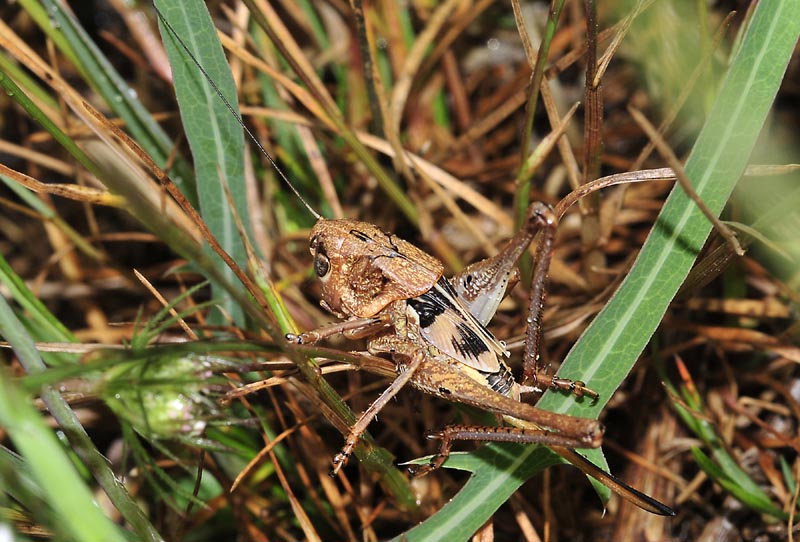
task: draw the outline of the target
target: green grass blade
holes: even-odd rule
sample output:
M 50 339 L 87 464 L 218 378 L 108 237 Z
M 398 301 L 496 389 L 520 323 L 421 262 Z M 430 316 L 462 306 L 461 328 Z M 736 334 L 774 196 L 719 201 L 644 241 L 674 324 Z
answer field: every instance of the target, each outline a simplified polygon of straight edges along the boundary
M 51 36 L 67 57 L 75 59 L 76 66 L 103 98 L 111 109 L 125 122 L 127 129 L 151 157 L 162 166 L 166 163 L 174 144 L 138 99 L 135 92 L 119 74 L 95 44 L 70 11 L 61 2 L 54 0 L 20 0 L 23 6 L 44 32 Z M 191 174 L 183 159 L 179 157 L 174 161 L 175 182 L 190 201 L 196 201 Z
M 467 454 L 455 453 L 448 460 L 448 467 L 475 472 L 455 497 L 444 505 L 440 511 L 426 521 L 393 539 L 393 542 L 444 540 L 450 541 L 469 540 L 475 532 L 509 496 L 508 491 L 514 492 L 528 479 L 544 469 L 560 462 L 559 458 L 547 449 L 514 444 L 501 446 L 492 443 L 482 447 L 474 453 Z
M 73 334 L 61 323 L 33 293 L 24 282 L 14 271 L 4 257 L 0 254 L 0 283 L 4 285 L 7 291 L 4 295 L 16 301 L 23 308 L 34 327 L 42 332 L 41 339 L 56 342 L 71 342 L 75 341 Z
M 765 492 L 743 472 L 739 470 L 732 472 L 717 464 L 698 448 L 692 448 L 691 452 L 697 463 L 707 475 L 737 499 L 754 510 L 781 519 L 787 519 L 788 515 L 773 504 Z
M 244 141 L 243 132 L 237 121 L 171 32 L 160 23 L 163 38 L 172 68 L 176 92 L 184 125 L 194 158 L 200 213 L 223 248 L 238 262 L 246 262 L 246 253 L 235 224 L 234 216 L 225 193 L 225 184 L 230 191 L 237 214 L 246 227 L 249 223 L 244 175 Z M 174 1 L 164 0 L 157 2 L 159 9 L 180 38 L 227 99 L 238 115 L 237 91 L 213 23 L 204 3 L 199 0 Z M 212 284 L 212 296 L 222 301 L 223 307 L 238 325 L 243 325 L 243 313 L 224 290 Z M 236 280 L 231 270 L 227 272 L 229 281 Z
M 85 483 L 80 477 L 55 436 L 30 403 L 30 399 L 23 396 L 5 375 L 0 381 L 0 422 L 31 469 L 46 500 L 53 508 L 58 518 L 54 525 L 58 529 L 64 529 L 76 540 L 104 542 L 117 540 L 123 541 L 128 538 L 107 518 L 103 515 Z
M 595 406 L 562 395 L 547 394 L 538 405 L 549 410 L 594 418 L 628 373 L 658 325 L 669 303 L 688 272 L 710 230 L 710 223 L 678 187 L 671 194 L 633 269 L 610 303 L 604 308 L 569 354 L 559 374 L 588 382 L 601 396 L 601 401 Z M 767 116 L 800 32 L 800 0 L 772 0 L 759 3 L 740 51 L 732 63 L 715 104 L 686 165 L 686 170 L 698 193 L 715 213 L 720 212 L 742 172 Z M 541 453 L 537 447 L 526 447 L 511 467 L 519 470 L 479 479 L 477 473 L 446 507 L 413 530 L 403 535 L 407 541 L 435 539 L 432 533 L 470 533 L 463 536 L 447 536 L 448 540 L 467 540 L 519 486 L 519 478 L 527 460 L 533 461 Z M 457 512 L 462 508 L 475 511 L 467 517 Z
M 746 505 L 757 511 L 769 514 L 775 517 L 784 518 L 785 514 L 772 503 L 769 497 L 759 485 L 746 471 L 739 466 L 739 462 L 733 457 L 718 433 L 718 428 L 704 416 L 706 409 L 700 396 L 686 385 L 682 385 L 679 391 L 664 377 L 665 385 L 673 397 L 683 397 L 683 404 L 673 399 L 673 408 L 689 429 L 700 439 L 711 452 L 711 458 L 698 448 L 693 448 L 692 452 L 698 465 L 707 473 L 713 482 L 717 483 Z
M 795 474 L 784 456 L 779 456 L 781 470 L 787 489 L 790 494 L 794 494 L 796 490 L 797 481 L 795 477 Z
M 21 392 L 5 374 L 0 376 L 0 424 L 12 439 L 16 448 L 29 466 L 44 496 L 58 516 L 55 526 L 65 529 L 73 539 L 99 542 L 129 539 L 110 520 L 103 515 L 85 483 L 78 474 L 54 434 L 31 404 L 31 399 Z M 44 367 L 30 337 L 21 322 L 17 319 L 5 298 L 0 296 L 0 335 L 9 342 L 23 365 L 30 370 L 40 370 Z M 104 467 L 115 490 L 108 493 L 112 500 L 123 492 L 127 498 L 127 504 L 115 500 L 121 512 L 131 510 L 138 514 L 139 518 L 127 517 L 141 527 L 148 526 L 139 531 L 139 535 L 152 540 L 159 539 L 136 505 L 117 483 L 106 463 Z M 63 430 L 73 439 L 83 429 L 64 422 L 62 407 L 69 409 L 58 394 L 47 389 L 41 394 L 51 413 L 61 424 Z M 75 446 L 91 445 L 87 437 L 85 442 L 73 442 Z M 94 450 L 98 458 L 103 458 Z
M 101 177 L 101 172 L 94 163 L 72 139 L 35 104 L 10 76 L 0 70 L 0 84 L 8 95 L 13 99 L 60 144 L 69 152 L 71 156 L 90 172 L 96 176 Z
M 0 52 L 0 71 L 5 73 L 20 85 L 20 87 L 26 89 L 28 93 L 41 103 L 45 104 L 46 106 L 54 109 L 58 108 L 58 103 L 42 86 L 10 57 L 6 54 Z

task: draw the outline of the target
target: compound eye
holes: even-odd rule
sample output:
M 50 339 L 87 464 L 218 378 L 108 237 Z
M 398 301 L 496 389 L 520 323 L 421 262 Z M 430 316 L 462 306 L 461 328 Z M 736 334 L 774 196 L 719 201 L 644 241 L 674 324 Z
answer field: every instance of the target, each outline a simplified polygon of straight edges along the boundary
M 314 269 L 316 274 L 319 278 L 323 278 L 327 276 L 330 272 L 331 267 L 329 259 L 325 253 L 319 250 L 314 257 Z

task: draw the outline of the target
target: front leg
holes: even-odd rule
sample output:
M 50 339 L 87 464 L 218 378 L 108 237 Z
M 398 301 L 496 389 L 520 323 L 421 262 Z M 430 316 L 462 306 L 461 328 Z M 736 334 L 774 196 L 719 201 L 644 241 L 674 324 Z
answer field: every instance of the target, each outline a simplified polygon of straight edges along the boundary
M 345 321 L 331 324 L 299 334 L 295 334 L 287 333 L 284 338 L 291 343 L 300 344 L 313 344 L 329 337 L 336 335 L 341 334 L 350 339 L 357 339 L 374 335 L 379 330 L 390 322 L 390 318 L 388 314 L 384 314 L 369 318 L 359 318 L 355 317 Z
M 412 378 L 417 369 L 423 364 L 427 356 L 427 352 L 419 345 L 399 337 L 390 335 L 377 338 L 369 343 L 368 348 L 369 353 L 374 355 L 383 354 L 390 354 L 397 363 L 399 375 L 392 383 L 360 416 L 349 432 L 342 450 L 333 458 L 331 476 L 336 475 L 341 468 L 347 461 L 353 450 L 370 423 L 382 409 Z

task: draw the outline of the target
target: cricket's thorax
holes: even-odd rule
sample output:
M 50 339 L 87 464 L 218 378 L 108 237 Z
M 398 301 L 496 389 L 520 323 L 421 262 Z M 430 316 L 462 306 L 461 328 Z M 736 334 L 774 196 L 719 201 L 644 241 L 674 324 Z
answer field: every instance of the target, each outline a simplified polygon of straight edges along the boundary
M 368 223 L 348 219 L 334 220 L 320 219 L 311 231 L 310 250 L 314 258 L 314 268 L 321 285 L 324 306 L 333 313 L 341 317 L 373 317 L 395 301 L 412 298 L 428 290 L 442 276 L 443 264 L 411 244 Z
M 418 341 L 433 350 L 432 354 L 446 356 L 456 362 L 459 369 L 471 378 L 499 393 L 505 395 L 515 394 L 515 382 L 512 374 L 501 358 L 509 355 L 503 343 L 499 341 L 476 319 L 459 299 L 458 295 L 447 279 L 441 278 L 430 290 L 419 296 L 406 301 L 406 313 L 404 334 L 413 341 Z

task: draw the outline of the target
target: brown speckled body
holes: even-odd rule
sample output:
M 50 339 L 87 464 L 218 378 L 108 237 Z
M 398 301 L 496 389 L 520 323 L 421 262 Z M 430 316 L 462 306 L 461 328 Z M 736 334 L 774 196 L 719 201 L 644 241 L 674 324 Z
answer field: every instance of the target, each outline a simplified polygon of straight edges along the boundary
M 552 208 L 536 202 L 529 209 L 526 223 L 497 256 L 472 264 L 450 279 L 444 278 L 442 263 L 409 243 L 371 224 L 352 220 L 319 220 L 311 232 L 310 250 L 314 258 L 314 268 L 322 286 L 321 306 L 347 321 L 289 338 L 299 343 L 314 342 L 336 333 L 366 338 L 369 353 L 389 356 L 394 362 L 398 376 L 359 418 L 347 437 L 341 452 L 334 457 L 332 473 L 337 472 L 346 462 L 367 427 L 386 403 L 406 384 L 433 395 L 481 408 L 499 415 L 507 425 L 498 427 L 449 426 L 433 435 L 443 441 L 439 452 L 428 465 L 413 469 L 419 475 L 439 467 L 447 457 L 453 440 L 466 439 L 543 443 L 627 499 L 653 513 L 669 515 L 672 510 L 623 483 L 585 459 L 571 448 L 599 447 L 602 441 L 603 427 L 598 421 L 544 411 L 519 400 L 524 393 L 538 389 L 543 377 L 538 376 L 541 342 L 541 315 L 556 223 Z M 537 246 L 525 357 L 524 385 L 517 384 L 505 363 L 506 347 L 486 329 L 516 272 L 515 264 L 531 242 L 538 228 L 544 232 Z M 582 382 L 547 376 L 547 385 L 583 396 L 597 397 Z

